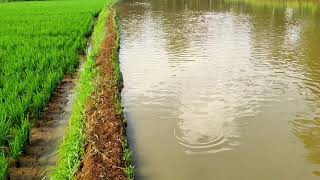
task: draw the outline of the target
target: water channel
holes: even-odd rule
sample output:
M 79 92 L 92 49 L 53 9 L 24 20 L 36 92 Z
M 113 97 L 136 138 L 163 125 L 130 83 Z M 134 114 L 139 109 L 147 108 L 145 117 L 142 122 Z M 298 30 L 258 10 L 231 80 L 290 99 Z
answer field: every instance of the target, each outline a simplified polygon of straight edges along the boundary
M 183 0 L 121 0 L 117 6 L 121 35 L 120 61 L 124 79 L 124 86 L 122 97 L 126 118 L 128 122 L 128 135 L 134 154 L 138 180 L 281 180 L 308 180 L 319 179 L 320 173 L 320 8 L 300 3 L 287 3 L 255 1 Z

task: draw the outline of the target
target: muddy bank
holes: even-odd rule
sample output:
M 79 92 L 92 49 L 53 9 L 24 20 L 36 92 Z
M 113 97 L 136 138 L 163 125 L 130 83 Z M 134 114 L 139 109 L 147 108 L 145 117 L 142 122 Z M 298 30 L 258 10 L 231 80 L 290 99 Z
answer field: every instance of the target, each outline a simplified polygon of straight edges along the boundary
M 73 103 L 75 98 L 74 97 L 73 89 L 74 89 L 76 79 L 76 75 L 67 75 L 63 80 L 55 92 L 51 101 L 48 105 L 44 110 L 37 122 L 31 131 L 31 142 L 26 147 L 23 155 L 20 160 L 20 167 L 16 168 L 14 164 L 11 165 L 9 172 L 11 179 L 19 179 L 23 180 L 32 179 L 46 179 L 51 170 L 50 169 L 55 165 L 56 159 L 56 151 L 60 142 L 62 139 L 64 134 L 65 128 L 68 124 L 68 121 L 70 117 Z
M 99 80 L 97 89 L 90 99 L 89 102 L 86 114 L 87 120 L 87 140 L 86 153 L 82 162 L 82 167 L 78 175 L 78 179 L 102 179 L 123 180 L 128 179 L 126 173 L 125 174 L 126 163 L 123 157 L 125 145 L 125 131 L 122 110 L 119 111 L 119 103 L 118 98 L 120 94 L 122 86 L 117 80 L 118 73 L 113 60 L 114 55 L 118 56 L 117 35 L 114 10 L 110 10 L 110 13 L 107 24 L 107 30 L 100 55 L 97 58 L 97 67 L 99 71 Z

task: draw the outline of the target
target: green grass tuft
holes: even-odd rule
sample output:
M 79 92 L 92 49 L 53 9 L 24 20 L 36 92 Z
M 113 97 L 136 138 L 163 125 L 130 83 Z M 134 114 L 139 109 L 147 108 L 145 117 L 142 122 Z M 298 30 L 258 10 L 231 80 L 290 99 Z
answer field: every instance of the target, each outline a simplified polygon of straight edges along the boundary
M 0 178 L 3 179 L 4 179 L 8 177 L 8 162 L 6 158 L 4 153 L 2 151 L 0 154 Z

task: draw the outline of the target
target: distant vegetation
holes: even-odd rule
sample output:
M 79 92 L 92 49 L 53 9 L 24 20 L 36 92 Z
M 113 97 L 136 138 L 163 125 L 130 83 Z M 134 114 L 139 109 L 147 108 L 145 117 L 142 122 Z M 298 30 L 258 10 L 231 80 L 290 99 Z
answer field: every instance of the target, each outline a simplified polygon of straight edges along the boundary
M 79 52 L 83 52 L 86 46 L 86 37 L 88 37 L 93 26 L 93 20 L 103 6 L 105 2 L 104 0 L 65 0 L 61 1 L 53 1 L 15 2 L 0 4 L 0 94 L 0 179 L 6 175 L 8 166 L 8 157 L 18 162 L 23 150 L 25 144 L 28 143 L 30 132 L 32 119 L 37 119 L 44 107 L 49 101 L 53 92 L 66 73 L 72 73 L 79 61 Z
M 224 0 L 224 1 L 232 3 L 247 3 L 256 7 L 261 7 L 276 8 L 280 8 L 287 7 L 297 9 L 297 8 L 307 10 L 311 12 L 318 12 L 320 9 L 320 0 Z
M 33 0 L 0 0 L 0 4 L 2 2 L 11 2 L 24 1 L 35 1 Z M 36 0 L 39 1 L 47 1 L 45 0 Z

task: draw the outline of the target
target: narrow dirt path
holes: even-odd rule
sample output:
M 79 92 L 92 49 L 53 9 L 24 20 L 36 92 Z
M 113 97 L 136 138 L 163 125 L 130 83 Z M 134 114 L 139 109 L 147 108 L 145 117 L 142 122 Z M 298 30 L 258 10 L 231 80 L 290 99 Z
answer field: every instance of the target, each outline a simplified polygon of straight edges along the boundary
M 71 115 L 72 106 L 76 95 L 72 92 L 75 86 L 76 75 L 72 76 L 66 76 L 61 83 L 54 94 L 52 99 L 48 106 L 44 110 L 40 118 L 37 122 L 36 126 L 32 128 L 31 135 L 31 143 L 26 147 L 25 152 L 20 161 L 20 166 L 21 167 L 17 168 L 13 166 L 9 169 L 10 179 L 19 179 L 23 180 L 36 179 L 50 179 L 46 177 L 50 172 L 50 169 L 55 165 L 56 159 L 56 151 L 60 142 L 63 138 L 66 126 L 68 125 L 68 121 Z
M 77 178 L 81 180 L 96 179 L 123 180 L 127 179 L 125 172 L 125 163 L 123 159 L 123 146 L 125 131 L 122 114 L 116 110 L 116 97 L 120 95 L 121 87 L 118 87 L 115 83 L 115 70 L 113 66 L 113 61 L 112 56 L 116 47 L 116 33 L 114 21 L 115 13 L 111 8 L 107 26 L 107 30 L 105 40 L 104 40 L 101 52 L 97 59 L 97 65 L 100 75 L 100 79 L 97 90 L 90 99 L 86 114 L 88 126 L 87 133 L 87 143 L 86 152 L 82 164 L 82 168 L 79 173 Z

